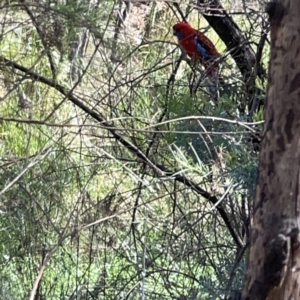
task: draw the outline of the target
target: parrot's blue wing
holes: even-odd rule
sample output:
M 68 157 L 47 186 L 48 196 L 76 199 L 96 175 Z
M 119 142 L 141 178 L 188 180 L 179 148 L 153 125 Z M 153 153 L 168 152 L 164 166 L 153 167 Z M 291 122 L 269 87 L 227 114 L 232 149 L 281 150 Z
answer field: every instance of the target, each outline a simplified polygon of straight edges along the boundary
M 200 55 L 205 59 L 210 60 L 210 59 L 214 59 L 214 57 L 207 53 L 207 49 L 205 47 L 204 43 L 202 43 L 200 39 L 196 36 L 194 38 L 194 42 L 196 46 L 196 48 Z

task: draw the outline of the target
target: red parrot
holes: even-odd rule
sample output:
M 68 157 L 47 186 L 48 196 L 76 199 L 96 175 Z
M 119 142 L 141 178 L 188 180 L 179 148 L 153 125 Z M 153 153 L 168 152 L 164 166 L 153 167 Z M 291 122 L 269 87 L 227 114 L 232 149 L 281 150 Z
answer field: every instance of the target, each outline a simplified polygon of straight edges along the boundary
M 173 31 L 174 35 L 176 35 L 178 39 L 180 44 L 186 52 L 189 57 L 193 60 L 198 61 L 207 69 L 207 73 L 210 77 L 214 76 L 218 77 L 218 66 L 216 65 L 210 68 L 209 67 L 213 62 L 215 60 L 221 56 L 216 49 L 214 45 L 203 33 L 196 29 L 192 28 L 190 24 L 184 22 L 180 22 L 173 26 Z

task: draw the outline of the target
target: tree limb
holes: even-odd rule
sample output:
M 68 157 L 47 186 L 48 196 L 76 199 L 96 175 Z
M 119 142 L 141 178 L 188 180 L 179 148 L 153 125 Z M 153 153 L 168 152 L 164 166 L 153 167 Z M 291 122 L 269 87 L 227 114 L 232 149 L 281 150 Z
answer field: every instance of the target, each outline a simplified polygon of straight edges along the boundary
M 228 229 L 237 247 L 241 248 L 243 247 L 243 243 L 238 235 L 233 228 L 225 210 L 221 203 L 218 204 L 218 197 L 213 196 L 191 180 L 176 171 L 178 170 L 173 171 L 162 165 L 158 164 L 147 157 L 140 148 L 128 140 L 119 133 L 114 126 L 113 122 L 106 120 L 104 116 L 88 107 L 66 88 L 50 79 L 46 78 L 15 62 L 7 59 L 4 57 L 0 56 L 0 63 L 23 72 L 29 77 L 34 80 L 45 84 L 55 89 L 71 101 L 72 103 L 80 108 L 90 116 L 97 121 L 111 133 L 115 139 L 134 155 L 150 167 L 160 177 L 165 177 L 167 176 L 189 187 L 198 194 L 200 195 L 216 206 L 216 208 Z

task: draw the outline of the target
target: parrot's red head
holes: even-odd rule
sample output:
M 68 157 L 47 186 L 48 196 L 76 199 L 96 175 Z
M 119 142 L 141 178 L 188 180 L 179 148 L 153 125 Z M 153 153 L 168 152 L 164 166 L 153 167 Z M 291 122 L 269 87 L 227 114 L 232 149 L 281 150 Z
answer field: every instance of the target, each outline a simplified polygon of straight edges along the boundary
M 179 40 L 186 38 L 187 38 L 192 35 L 193 35 L 193 29 L 190 25 L 190 24 L 184 22 L 180 22 L 173 26 L 173 34 L 176 35 Z

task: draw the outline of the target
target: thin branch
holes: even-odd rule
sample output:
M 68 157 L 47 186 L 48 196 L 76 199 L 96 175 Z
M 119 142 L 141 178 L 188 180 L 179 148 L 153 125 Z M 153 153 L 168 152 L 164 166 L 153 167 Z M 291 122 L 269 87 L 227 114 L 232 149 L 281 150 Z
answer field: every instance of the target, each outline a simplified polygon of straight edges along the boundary
M 22 6 L 30 18 L 33 24 L 34 25 L 39 36 L 43 45 L 45 52 L 48 58 L 49 62 L 53 77 L 53 79 L 55 79 L 57 74 L 56 73 L 56 68 L 52 57 L 51 52 L 45 40 L 44 35 L 44 34 L 40 28 L 39 25 L 31 11 L 26 4 L 24 0 L 20 0 L 20 1 L 22 4 Z
M 114 127 L 114 123 L 106 120 L 104 116 L 94 111 L 81 102 L 77 97 L 66 88 L 59 84 L 32 71 L 21 65 L 2 56 L 0 56 L 0 63 L 1 63 L 19 70 L 25 73 L 34 80 L 45 84 L 55 89 L 71 101 L 75 105 L 79 107 L 91 117 L 102 124 L 113 136 L 120 143 L 129 151 L 144 162 L 157 173 L 159 177 L 168 177 L 181 183 L 190 188 L 197 193 L 202 196 L 214 205 L 218 202 L 218 197 L 213 196 L 187 177 L 181 174 L 179 174 L 177 170 L 173 171 L 164 166 L 154 162 L 144 154 L 140 148 L 121 135 Z M 216 208 L 218 211 L 231 235 L 236 244 L 239 248 L 243 246 L 242 242 L 232 226 L 229 218 L 224 208 L 221 204 L 217 204 Z

